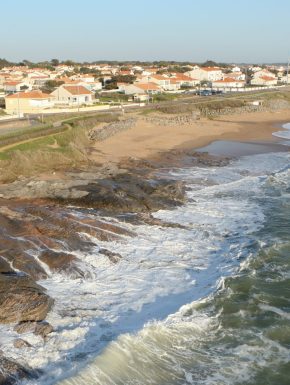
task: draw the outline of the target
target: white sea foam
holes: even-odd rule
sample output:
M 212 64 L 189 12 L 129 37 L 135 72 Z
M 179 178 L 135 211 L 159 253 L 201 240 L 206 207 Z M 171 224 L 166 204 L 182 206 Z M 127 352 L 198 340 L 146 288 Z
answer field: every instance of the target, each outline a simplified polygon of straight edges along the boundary
M 286 123 L 288 124 L 283 125 L 284 130 L 282 131 L 278 131 L 273 133 L 272 135 L 283 139 L 290 140 L 290 123 Z
M 179 329 L 183 327 L 182 315 L 186 311 L 186 307 L 179 310 L 182 305 L 203 299 L 215 291 L 222 277 L 234 272 L 241 260 L 248 256 L 253 245 L 251 234 L 263 225 L 264 218 L 263 209 L 255 200 L 263 195 L 263 187 L 268 181 L 268 176 L 284 167 L 289 161 L 287 154 L 269 154 L 242 158 L 223 168 L 191 168 L 169 172 L 172 178 L 184 180 L 188 185 L 188 204 L 173 210 L 163 210 L 155 213 L 155 217 L 184 225 L 186 229 L 143 225 L 138 227 L 123 223 L 119 225 L 136 232 L 138 236 L 125 238 L 119 241 L 103 242 L 91 238 L 97 245 L 91 253 L 76 252 L 92 278 L 71 280 L 58 273 L 41 282 L 55 300 L 55 306 L 47 318 L 55 330 L 45 344 L 30 335 L 22 337 L 33 343 L 33 349 L 17 350 L 13 348 L 14 333 L 2 328 L 6 333 L 4 350 L 7 355 L 36 368 L 41 368 L 46 372 L 38 384 L 54 384 L 56 380 L 73 374 L 88 362 L 81 357 L 93 357 L 102 349 L 108 346 L 95 362 L 85 368 L 85 382 L 81 382 L 82 370 L 76 378 L 72 377 L 64 384 L 121 384 L 99 368 L 114 363 L 117 377 L 119 368 L 124 366 L 123 360 L 135 362 L 130 350 L 132 343 L 135 349 L 139 341 L 149 335 L 148 354 L 156 349 L 155 356 L 178 369 L 178 360 L 171 362 L 166 352 L 166 344 L 174 338 L 192 338 L 195 342 L 215 324 L 214 320 L 193 310 L 190 329 L 191 337 L 187 332 L 183 335 L 169 326 L 177 322 Z M 122 255 L 120 262 L 114 265 L 97 251 L 102 247 Z M 137 359 L 140 365 L 148 365 L 144 351 Z M 190 374 L 179 368 L 190 384 L 194 382 Z M 160 342 L 163 348 L 154 345 L 156 339 Z M 187 317 L 184 328 L 190 324 Z M 151 341 L 152 329 L 155 334 Z

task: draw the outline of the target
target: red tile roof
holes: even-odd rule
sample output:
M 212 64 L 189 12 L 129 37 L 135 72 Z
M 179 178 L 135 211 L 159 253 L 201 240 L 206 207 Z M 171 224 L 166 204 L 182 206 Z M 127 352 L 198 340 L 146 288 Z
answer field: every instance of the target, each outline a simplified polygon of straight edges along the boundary
M 208 72 L 215 71 L 220 71 L 222 70 L 218 67 L 201 67 L 201 69 Z
M 20 92 L 6 96 L 6 98 L 13 99 L 11 98 L 19 99 L 17 98 L 24 99 L 47 99 L 53 97 L 49 94 L 47 94 L 37 90 L 33 91 L 25 92 Z
M 268 76 L 261 76 L 260 79 L 262 79 L 266 81 L 271 81 L 276 80 L 276 78 Z
M 214 83 L 228 83 L 232 82 L 237 83 L 244 83 L 244 81 L 242 80 L 237 80 L 233 78 L 227 77 L 229 78 L 225 78 L 221 80 L 214 81 Z
M 183 74 L 184 73 L 177 73 L 173 76 L 175 76 L 176 80 L 183 81 L 188 81 L 197 80 L 195 79 L 194 79 L 188 76 Z
M 93 93 L 83 86 L 71 86 L 67 85 L 69 86 L 62 86 L 63 88 L 71 94 L 74 95 L 90 95 Z
M 139 88 L 140 88 L 145 91 L 150 90 L 160 90 L 160 88 L 154 83 L 149 82 L 147 83 L 134 83 L 134 86 L 138 87 Z
M 22 81 L 8 81 L 4 83 L 4 86 L 15 86 L 22 83 L 20 82 Z

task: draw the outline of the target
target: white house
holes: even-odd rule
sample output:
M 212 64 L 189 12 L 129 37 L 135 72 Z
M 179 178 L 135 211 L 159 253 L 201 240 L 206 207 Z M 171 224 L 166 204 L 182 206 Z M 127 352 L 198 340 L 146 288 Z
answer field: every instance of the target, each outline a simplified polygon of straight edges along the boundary
M 102 90 L 102 86 L 103 87 L 101 82 L 97 81 L 92 81 L 94 82 L 80 82 L 79 84 L 83 86 L 89 90 L 90 91 L 94 92 Z
M 38 113 L 45 109 L 52 107 L 54 105 L 53 96 L 49 94 L 44 93 L 38 90 L 33 91 L 21 92 L 11 94 L 6 96 L 5 98 L 6 112 L 9 114 L 16 114 L 20 116 L 25 113 Z
M 282 76 L 280 80 L 281 80 L 282 83 L 289 84 L 290 82 L 290 75 L 289 73 L 287 77 L 287 73 L 286 75 Z
M 185 75 L 187 75 L 191 77 L 200 81 L 208 81 L 210 82 L 220 80 L 223 78 L 223 74 L 221 69 L 218 67 L 199 67 L 185 73 Z
M 277 78 L 268 76 L 262 76 L 257 78 L 255 77 L 250 81 L 251 85 L 264 86 L 272 86 L 277 85 Z
M 236 66 L 235 66 L 231 68 L 231 71 L 234 72 L 241 72 L 241 71 L 240 67 Z
M 4 92 L 8 93 L 12 93 L 19 92 L 22 90 L 31 90 L 32 88 L 32 86 L 28 83 L 21 81 L 6 81 L 8 82 L 4 82 L 3 86 L 4 90 Z
M 57 102 L 72 105 L 91 104 L 93 99 L 93 93 L 83 86 L 81 85 L 61 85 L 55 90 L 50 95 L 54 96 Z
M 172 83 L 172 79 L 176 79 L 174 80 L 181 86 L 192 87 L 197 85 L 201 82 L 199 80 L 191 78 L 183 73 L 173 73 L 171 78 L 170 79 Z
M 127 95 L 149 94 L 154 94 L 162 92 L 161 91 L 160 87 L 154 83 L 149 82 L 147 83 L 140 83 L 128 84 L 122 83 L 118 85 L 120 91 L 125 93 Z
M 228 77 L 221 80 L 213 81 L 212 83 L 212 87 L 215 88 L 241 88 L 245 86 L 245 81 L 243 80 L 237 80 L 233 78 Z
M 274 78 L 276 77 L 275 74 L 266 69 L 261 69 L 261 70 L 254 72 L 253 77 L 253 78 L 270 77 Z
M 156 84 L 160 87 L 161 87 L 165 90 L 167 90 L 171 89 L 170 82 L 170 78 L 164 76 L 159 74 L 156 74 L 152 75 L 147 78 L 149 82 Z M 143 82 L 146 83 L 145 79 L 144 78 Z
M 233 73 L 229 73 L 224 76 L 224 77 L 228 77 L 232 78 L 236 80 L 245 80 L 246 76 L 244 73 L 240 72 L 231 72 Z

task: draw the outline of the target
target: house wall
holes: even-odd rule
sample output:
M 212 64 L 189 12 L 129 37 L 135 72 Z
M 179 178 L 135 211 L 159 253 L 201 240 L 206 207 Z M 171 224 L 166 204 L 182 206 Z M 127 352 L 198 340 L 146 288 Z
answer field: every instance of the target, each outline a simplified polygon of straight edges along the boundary
M 67 90 L 62 87 L 58 87 L 56 90 L 51 93 L 56 99 L 59 102 L 69 104 L 82 104 L 91 103 L 92 101 L 92 96 L 91 94 L 81 95 L 71 95 Z
M 217 82 L 212 82 L 212 87 L 223 88 L 242 88 L 246 85 L 245 84 L 244 82 L 223 82 L 215 81 Z
M 200 68 L 190 71 L 186 72 L 187 75 L 195 79 L 197 79 L 201 81 L 205 80 L 206 81 L 214 81 L 221 80 L 223 76 L 222 72 L 221 70 L 211 71 L 206 71 Z
M 277 83 L 277 79 L 271 80 L 265 80 L 261 78 L 255 78 L 253 79 L 252 79 L 250 83 L 253 85 L 265 85 L 269 86 L 272 85 L 276 85 Z
M 22 98 L 24 99 L 18 98 L 20 99 L 14 98 L 6 98 L 5 100 L 6 108 L 5 110 L 7 114 L 31 113 L 39 113 L 44 108 L 48 108 L 53 106 L 53 102 L 48 99 L 34 99 Z

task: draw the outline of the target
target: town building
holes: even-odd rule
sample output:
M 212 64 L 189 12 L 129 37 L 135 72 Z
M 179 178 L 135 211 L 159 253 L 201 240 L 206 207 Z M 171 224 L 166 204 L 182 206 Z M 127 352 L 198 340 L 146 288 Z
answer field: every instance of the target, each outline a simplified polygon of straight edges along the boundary
M 223 78 L 223 74 L 222 70 L 218 67 L 195 67 L 194 69 L 185 73 L 185 75 L 187 75 L 192 78 L 196 79 L 200 81 L 206 81 L 210 82 L 220 80 Z
M 44 109 L 52 107 L 54 103 L 53 100 L 53 95 L 44 93 L 38 90 L 33 90 L 35 91 L 20 92 L 8 95 L 5 98 L 5 110 L 7 114 L 16 115 L 21 116 L 26 113 L 40 113 Z
M 61 104 L 74 105 L 91 104 L 93 100 L 93 93 L 85 87 L 81 85 L 61 85 L 55 90 L 50 94 L 55 98 L 56 102 L 60 103 Z

